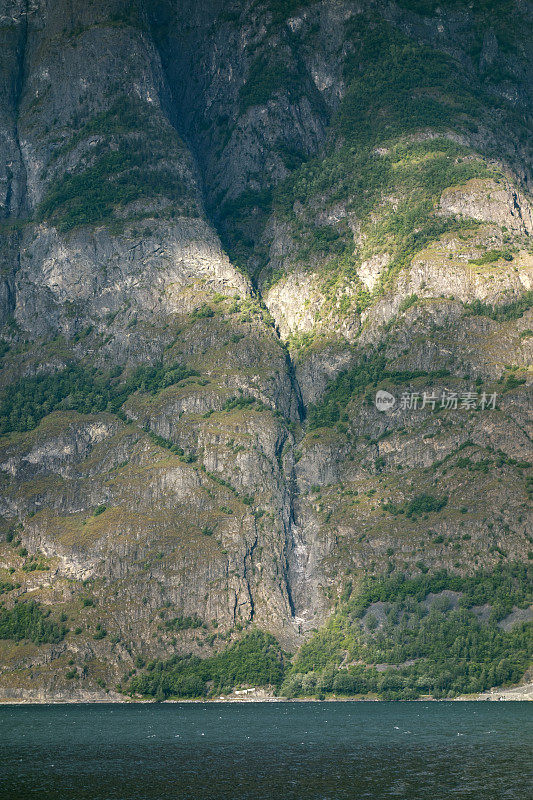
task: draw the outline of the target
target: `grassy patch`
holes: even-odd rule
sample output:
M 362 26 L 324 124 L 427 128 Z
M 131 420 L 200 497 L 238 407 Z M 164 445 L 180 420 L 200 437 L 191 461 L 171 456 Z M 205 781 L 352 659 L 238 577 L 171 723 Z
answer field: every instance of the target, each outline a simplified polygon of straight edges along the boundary
M 165 621 L 163 628 L 169 631 L 177 631 L 192 630 L 206 627 L 204 622 L 198 616 L 178 616 L 170 620 Z

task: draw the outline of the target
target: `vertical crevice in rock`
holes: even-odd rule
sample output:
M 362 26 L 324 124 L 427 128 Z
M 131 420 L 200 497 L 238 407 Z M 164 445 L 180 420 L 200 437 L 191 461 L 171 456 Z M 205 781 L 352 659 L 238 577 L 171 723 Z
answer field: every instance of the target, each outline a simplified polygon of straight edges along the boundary
M 14 137 L 19 156 L 19 160 L 21 172 L 20 178 L 21 182 L 21 187 L 15 216 L 20 217 L 24 215 L 27 210 L 26 206 L 27 200 L 27 178 L 23 153 L 20 140 L 19 129 L 19 125 L 20 103 L 24 86 L 25 67 L 28 36 L 29 16 L 30 11 L 29 4 L 29 0 L 27 0 L 24 13 L 22 19 L 19 37 L 14 93 Z
M 243 576 L 246 584 L 250 607 L 250 622 L 254 621 L 255 607 L 251 583 L 250 576 L 253 572 L 253 560 L 254 552 L 257 546 L 258 542 L 257 524 L 255 522 L 254 527 L 255 534 L 253 543 L 246 549 L 243 562 Z
M 2 133 L 6 143 L 3 169 L 5 177 L 4 212 L 6 223 L 0 242 L 0 324 L 7 322 L 13 315 L 16 303 L 15 288 L 15 275 L 20 265 L 21 227 L 15 221 L 26 217 L 27 179 L 19 132 L 19 112 L 24 83 L 24 76 L 28 30 L 29 2 L 26 1 L 18 19 L 13 18 L 16 27 L 16 31 L 12 48 L 13 61 L 11 74 L 6 75 L 4 106 L 3 112 L 5 129 Z

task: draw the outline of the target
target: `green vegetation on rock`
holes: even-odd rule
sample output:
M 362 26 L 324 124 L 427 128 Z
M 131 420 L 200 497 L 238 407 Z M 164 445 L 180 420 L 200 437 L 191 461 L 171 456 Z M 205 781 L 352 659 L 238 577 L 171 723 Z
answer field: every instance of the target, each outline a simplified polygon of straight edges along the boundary
M 409 265 L 414 255 L 447 231 L 473 227 L 472 221 L 444 218 L 435 214 L 439 198 L 445 189 L 472 179 L 497 175 L 497 171 L 469 149 L 447 138 L 449 129 L 464 130 L 466 139 L 475 128 L 484 101 L 461 64 L 449 55 L 413 42 L 397 29 L 372 14 L 359 14 L 349 21 L 347 36 L 352 45 L 345 63 L 346 93 L 332 122 L 332 135 L 339 143 L 324 156 L 308 160 L 274 190 L 274 212 L 288 222 L 300 247 L 295 259 L 302 266 L 318 267 L 324 274 L 323 290 L 332 295 L 330 305 L 333 309 L 345 282 L 357 283 L 357 265 L 376 254 L 388 253 L 389 263 L 373 293 L 379 295 L 401 269 Z M 340 204 L 360 222 L 364 243 L 358 250 L 354 248 L 353 235 L 344 218 L 335 223 L 318 225 L 312 217 L 295 211 L 295 203 L 303 209 Z M 367 306 L 370 297 L 356 303 L 359 312 Z
M 421 494 L 400 505 L 389 503 L 384 504 L 383 508 L 393 515 L 403 514 L 410 519 L 415 519 L 420 516 L 431 513 L 436 513 L 442 510 L 448 504 L 448 496 L 438 497 L 428 494 Z
M 133 678 L 129 686 L 130 693 L 154 697 L 161 700 L 170 697 L 198 697 L 211 696 L 230 691 L 233 687 L 243 684 L 279 687 L 283 678 L 284 656 L 278 644 L 273 636 L 258 631 L 254 631 L 229 647 L 221 653 L 205 659 L 194 656 L 175 656 L 165 662 L 157 661 L 149 664 L 146 673 Z
M 41 220 L 49 219 L 63 234 L 78 226 L 100 224 L 111 218 L 117 208 L 124 207 L 137 200 L 159 196 L 167 197 L 172 200 L 182 199 L 187 194 L 185 185 L 180 178 L 170 172 L 168 167 L 149 167 L 149 156 L 138 142 L 130 144 L 122 143 L 118 150 L 103 154 L 93 165 L 80 173 L 67 174 L 51 186 L 38 208 L 38 215 Z
M 272 686 L 283 696 L 378 695 L 387 699 L 412 699 L 427 694 L 437 697 L 451 697 L 459 694 L 480 692 L 492 686 L 514 682 L 520 679 L 528 665 L 533 646 L 532 626 L 520 622 L 507 631 L 497 624 L 517 607 L 525 608 L 531 603 L 532 569 L 520 564 L 512 564 L 464 577 L 443 571 L 411 578 L 402 575 L 363 578 L 357 589 L 348 583 L 332 616 L 297 653 L 290 664 L 273 637 L 259 632 L 249 634 L 219 654 L 205 659 L 194 656 L 175 656 L 168 660 L 151 662 L 144 673 L 133 678 L 129 686 L 130 693 L 158 698 L 215 696 L 239 685 Z M 478 609 L 489 607 L 490 614 L 481 619 Z
M 57 623 L 50 618 L 50 610 L 45 611 L 41 605 L 33 601 L 16 603 L 12 609 L 0 608 L 0 639 L 16 641 L 30 640 L 36 644 L 57 643 L 63 639 L 68 631 L 66 627 Z
M 416 371 L 396 371 L 387 369 L 387 360 L 382 354 L 369 357 L 364 356 L 357 365 L 350 369 L 339 374 L 330 384 L 321 401 L 309 411 L 309 429 L 332 426 L 342 418 L 350 401 L 357 395 L 362 393 L 366 388 L 371 386 L 375 387 L 382 381 L 386 381 L 392 384 L 401 384 L 422 377 L 427 377 L 433 379 L 446 376 L 448 372 L 441 370 L 432 372 Z
M 122 382 L 119 377 L 121 372 L 103 373 L 93 368 L 86 369 L 74 363 L 63 371 L 50 375 L 46 374 L 25 378 L 0 393 L 0 434 L 16 431 L 22 432 L 32 430 L 48 414 L 57 410 L 70 410 L 85 414 L 107 411 L 117 414 L 129 396 L 138 391 L 154 394 L 197 373 L 179 365 L 160 365 L 151 367 L 143 366 L 138 368 Z
M 170 620 L 165 621 L 164 626 L 165 630 L 178 631 L 196 629 L 206 627 L 202 620 L 196 616 L 178 616 Z
M 533 648 L 532 625 L 517 624 L 509 631 L 499 628 L 498 622 L 511 612 L 514 606 L 527 607 L 531 602 L 531 570 L 520 564 L 502 566 L 490 573 L 481 572 L 469 577 L 441 573 L 408 579 L 404 575 L 365 579 L 356 591 L 348 584 L 333 616 L 299 651 L 286 675 L 281 692 L 289 696 L 376 694 L 387 699 L 412 699 L 428 693 L 436 697 L 450 697 L 465 693 L 477 693 L 494 686 L 519 681 L 528 666 Z M 487 603 L 490 607 L 490 616 L 484 622 L 475 610 Z
M 272 96 L 278 92 L 287 93 L 292 100 L 297 100 L 304 90 L 303 77 L 299 75 L 297 69 L 279 60 L 274 60 L 270 54 L 259 56 L 252 62 L 247 80 L 240 90 L 241 106 L 241 114 L 249 107 L 260 105 L 265 105 Z
M 55 153 L 56 157 L 67 154 L 82 142 L 95 137 L 100 138 L 91 149 L 91 163 L 73 172 L 65 172 L 51 184 L 37 209 L 38 220 L 50 220 L 62 234 L 79 226 L 109 223 L 120 224 L 120 218 L 115 215 L 116 211 L 144 198 L 164 197 L 180 206 L 187 200 L 191 213 L 195 202 L 185 182 L 169 164 L 169 160 L 182 146 L 181 140 L 171 128 L 154 122 L 153 111 L 144 103 L 124 97 L 116 101 L 108 110 L 97 115 L 86 124 Z
M 465 304 L 466 315 L 475 316 L 486 316 L 498 322 L 503 322 L 521 318 L 529 309 L 533 307 L 533 291 L 530 290 L 524 293 L 520 298 L 513 302 L 497 306 L 484 303 L 479 300 L 475 300 L 471 303 Z

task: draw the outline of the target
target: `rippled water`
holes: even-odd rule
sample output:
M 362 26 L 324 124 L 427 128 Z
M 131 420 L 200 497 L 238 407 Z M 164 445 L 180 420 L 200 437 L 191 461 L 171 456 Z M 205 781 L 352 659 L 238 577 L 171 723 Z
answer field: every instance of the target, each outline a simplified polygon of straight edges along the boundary
M 8 800 L 50 799 L 71 800 L 187 800 L 351 800 L 397 798 L 413 800 L 526 800 L 532 797 L 531 751 L 533 706 L 526 703 L 270 703 L 233 705 L 213 704 L 0 707 L 0 798 Z

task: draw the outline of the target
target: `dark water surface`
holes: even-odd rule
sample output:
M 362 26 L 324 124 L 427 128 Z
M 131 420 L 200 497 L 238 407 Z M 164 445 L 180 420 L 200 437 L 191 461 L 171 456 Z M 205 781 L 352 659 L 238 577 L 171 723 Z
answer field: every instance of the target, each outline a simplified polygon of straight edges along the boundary
M 533 731 L 533 706 L 526 703 L 307 703 L 54 706 L 0 707 L 0 799 L 8 800 L 162 800 L 177 798 L 191 800 L 326 800 L 402 798 L 408 800 L 528 800 L 532 799 L 531 746 Z

